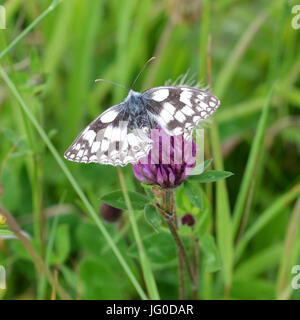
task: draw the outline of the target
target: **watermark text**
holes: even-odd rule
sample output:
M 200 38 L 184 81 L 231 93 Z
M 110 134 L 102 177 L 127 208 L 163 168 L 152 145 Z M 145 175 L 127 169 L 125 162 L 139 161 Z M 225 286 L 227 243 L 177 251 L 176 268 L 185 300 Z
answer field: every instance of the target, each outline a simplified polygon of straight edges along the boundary
M 5 269 L 4 267 L 0 265 L 0 289 L 5 290 L 6 288 L 6 274 Z
M 0 29 L 6 29 L 6 11 L 4 6 L 2 5 L 0 5 Z
M 292 19 L 291 24 L 293 29 L 297 30 L 300 29 L 300 4 L 298 5 L 294 5 L 292 8 L 291 12 L 294 16 L 295 15 Z

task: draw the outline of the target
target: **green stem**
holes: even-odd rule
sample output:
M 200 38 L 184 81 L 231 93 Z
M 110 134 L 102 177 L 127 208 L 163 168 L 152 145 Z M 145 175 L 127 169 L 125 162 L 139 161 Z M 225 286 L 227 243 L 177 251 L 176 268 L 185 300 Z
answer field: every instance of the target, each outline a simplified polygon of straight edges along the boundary
M 198 284 L 194 276 L 193 272 L 188 256 L 187 252 L 181 239 L 177 231 L 177 227 L 175 222 L 176 220 L 176 215 L 172 208 L 174 208 L 174 196 L 171 194 L 175 191 L 165 190 L 163 194 L 164 195 L 164 199 L 163 203 L 169 204 L 169 206 L 162 209 L 159 205 L 155 205 L 164 218 L 165 221 L 168 226 L 172 236 L 174 240 L 178 250 L 180 258 L 185 266 L 187 270 L 188 276 L 190 280 L 192 288 L 192 294 L 193 298 L 198 290 Z
M 200 247 L 198 239 L 194 237 L 192 237 L 192 241 L 193 261 L 193 272 L 195 281 L 198 285 L 199 271 L 198 273 L 199 267 L 198 263 L 199 259 Z M 194 300 L 198 299 L 198 290 L 194 290 L 193 295 L 193 300 Z
M 178 256 L 178 265 L 179 271 L 178 269 L 179 275 L 179 295 L 181 300 L 185 300 L 186 298 L 185 282 L 184 275 L 184 264 L 183 257 L 179 248 L 177 248 Z M 176 212 L 175 205 L 174 191 L 172 191 L 166 190 L 169 199 L 168 204 L 169 205 L 168 210 L 174 217 L 174 225 L 177 231 L 178 227 L 178 224 Z
M 179 249 L 177 249 L 178 255 L 178 259 L 179 277 L 179 294 L 180 300 L 185 300 L 186 298 L 184 275 L 184 265 L 183 258 Z
M 126 205 L 128 209 L 129 218 L 135 239 L 137 246 L 139 254 L 141 265 L 143 272 L 148 291 L 151 299 L 159 299 L 159 295 L 156 284 L 147 255 L 146 255 L 141 238 L 133 209 L 131 203 L 122 170 L 118 166 L 118 171 L 120 183 L 123 193 Z

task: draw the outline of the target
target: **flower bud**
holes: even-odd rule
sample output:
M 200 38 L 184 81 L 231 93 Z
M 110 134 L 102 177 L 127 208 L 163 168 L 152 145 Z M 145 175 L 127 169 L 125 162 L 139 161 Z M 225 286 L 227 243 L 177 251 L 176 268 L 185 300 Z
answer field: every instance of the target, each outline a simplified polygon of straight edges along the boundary
M 115 222 L 120 219 L 122 214 L 122 210 L 109 205 L 105 203 L 104 202 L 101 206 L 100 210 L 100 214 L 104 220 L 111 223 Z
M 0 212 L 0 226 L 3 225 L 5 225 L 7 221 L 6 217 L 2 214 Z
M 186 225 L 192 227 L 194 225 L 196 221 L 193 215 L 189 213 L 185 214 L 181 219 L 181 223 L 182 225 Z

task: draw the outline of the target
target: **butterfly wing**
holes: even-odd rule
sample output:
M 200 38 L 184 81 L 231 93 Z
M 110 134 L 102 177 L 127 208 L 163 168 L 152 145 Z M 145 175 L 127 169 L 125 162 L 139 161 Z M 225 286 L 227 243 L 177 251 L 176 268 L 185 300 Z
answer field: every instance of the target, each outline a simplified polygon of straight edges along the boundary
M 126 103 L 122 103 L 112 107 L 103 113 L 84 129 L 66 151 L 64 155 L 66 159 L 71 161 L 89 163 L 93 162 L 98 163 L 109 164 L 115 166 L 119 165 L 124 166 L 130 163 L 134 163 L 147 154 L 151 148 L 151 140 L 140 130 L 131 130 L 128 126 L 128 108 Z
M 181 86 L 177 87 L 155 87 L 143 92 L 143 96 L 147 103 L 147 108 L 148 112 L 155 120 L 168 134 L 173 135 L 185 134 L 186 137 L 190 137 L 192 133 L 193 128 L 198 125 L 199 121 L 207 119 L 212 114 L 213 114 L 218 107 L 220 102 L 215 96 L 208 92 L 194 88 Z

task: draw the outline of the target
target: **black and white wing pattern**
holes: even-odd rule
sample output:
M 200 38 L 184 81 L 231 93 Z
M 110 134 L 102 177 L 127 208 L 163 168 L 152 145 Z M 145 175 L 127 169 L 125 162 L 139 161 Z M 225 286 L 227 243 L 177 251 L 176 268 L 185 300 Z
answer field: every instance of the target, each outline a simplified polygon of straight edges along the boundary
M 141 93 L 130 90 L 127 97 L 123 103 L 114 106 L 110 108 L 103 113 L 89 125 L 75 140 L 65 153 L 65 158 L 71 161 L 89 163 L 93 162 L 105 164 L 124 166 L 130 163 L 135 163 L 139 160 L 147 155 L 152 147 L 153 142 L 150 138 L 150 130 L 158 125 L 162 127 L 169 135 L 174 136 L 182 134 L 187 140 L 192 136 L 192 132 L 199 122 L 209 117 L 216 109 L 221 102 L 214 96 L 206 91 L 184 86 L 172 87 L 165 86 L 153 88 Z
M 108 109 L 85 128 L 66 151 L 64 157 L 68 160 L 78 162 L 89 163 L 93 162 L 97 163 L 108 164 L 115 166 L 124 166 L 130 163 L 134 163 L 148 154 L 151 148 L 151 142 L 144 130 L 134 130 L 129 126 L 128 117 L 129 119 L 128 110 L 126 103 L 122 103 Z
M 152 88 L 143 92 L 143 96 L 147 103 L 147 110 L 150 116 L 154 118 L 157 123 L 170 135 L 177 135 L 184 134 L 185 138 L 190 138 L 193 130 L 198 124 L 202 120 L 206 119 L 215 112 L 221 102 L 215 97 L 215 96 L 208 92 L 194 88 L 185 86 L 171 87 L 161 86 L 163 87 L 158 87 Z

